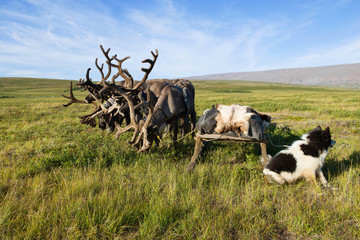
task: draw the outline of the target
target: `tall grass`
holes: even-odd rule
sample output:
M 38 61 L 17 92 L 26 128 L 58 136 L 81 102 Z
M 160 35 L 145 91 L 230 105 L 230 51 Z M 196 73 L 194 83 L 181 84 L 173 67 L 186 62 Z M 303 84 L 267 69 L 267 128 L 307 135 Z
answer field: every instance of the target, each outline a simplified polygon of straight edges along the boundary
M 337 143 L 331 150 L 324 168 L 326 178 L 339 190 L 333 191 L 301 181 L 297 184 L 281 186 L 265 184 L 259 159 L 260 151 L 256 144 L 213 143 L 192 174 L 187 173 L 186 167 L 192 155 L 194 141 L 189 137 L 180 142 L 176 150 L 172 147 L 152 148 L 149 153 L 139 154 L 126 143 L 132 133 L 123 134 L 118 140 L 111 134 L 81 125 L 77 116 L 91 111 L 91 107 L 78 104 L 65 108 L 61 105 L 67 101 L 59 95 L 68 91 L 69 81 L 34 79 L 11 79 L 1 78 L 0 85 L 0 239 L 30 239 L 34 238 L 53 239 L 103 239 L 107 238 L 154 239 L 158 238 L 173 239 L 356 239 L 360 237 L 359 207 L 360 199 L 360 144 L 359 127 L 360 99 L 358 90 L 244 82 L 194 81 L 196 92 L 196 108 L 198 115 L 216 103 L 230 104 L 234 102 L 251 106 L 257 110 L 271 114 L 274 124 L 268 131 L 273 142 L 280 145 L 289 144 L 317 125 L 329 126 Z M 268 152 L 273 155 L 282 148 L 269 145 Z M 75 95 L 80 98 L 87 94 L 76 89 Z

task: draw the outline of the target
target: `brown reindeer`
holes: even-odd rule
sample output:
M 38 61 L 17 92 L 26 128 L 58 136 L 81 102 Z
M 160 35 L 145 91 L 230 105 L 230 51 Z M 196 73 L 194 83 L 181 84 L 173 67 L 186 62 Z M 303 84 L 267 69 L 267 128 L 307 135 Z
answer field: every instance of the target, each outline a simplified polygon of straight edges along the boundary
M 173 143 L 176 144 L 177 139 L 178 125 L 178 121 L 183 118 L 184 119 L 188 119 L 189 112 L 192 112 L 194 117 L 196 117 L 194 109 L 193 99 L 187 100 L 187 96 L 193 97 L 191 92 L 186 87 L 182 88 L 179 86 L 173 85 L 169 85 L 164 87 L 154 107 L 149 106 L 150 112 L 146 122 L 142 128 L 143 140 L 143 145 L 139 151 L 142 152 L 148 150 L 151 146 L 153 142 L 157 137 L 161 137 L 167 126 L 167 125 L 171 125 L 173 130 Z M 191 103 L 193 104 L 187 104 L 187 101 Z
M 77 102 L 94 104 L 96 107 L 92 113 L 81 117 L 83 123 L 94 125 L 96 116 L 99 120 L 99 124 L 100 128 L 116 128 L 116 132 L 115 137 L 119 137 L 120 134 L 134 128 L 134 133 L 132 138 L 129 142 L 138 147 L 142 151 L 149 149 L 153 141 L 157 141 L 156 137 L 161 136 L 167 125 L 172 126 L 174 144 L 176 143 L 178 128 L 178 123 L 181 119 L 183 132 L 188 132 L 189 116 L 191 120 L 191 130 L 195 125 L 195 120 L 196 116 L 194 104 L 195 90 L 190 81 L 183 79 L 170 80 L 166 79 L 159 79 L 147 80 L 148 77 L 158 57 L 158 51 L 152 52 L 153 59 L 145 59 L 142 63 L 149 63 L 150 67 L 140 69 L 145 73 L 141 81 L 135 81 L 127 69 L 122 69 L 122 63 L 130 57 L 119 59 L 115 56 L 111 57 L 109 55 L 110 48 L 106 52 L 101 45 L 100 47 L 107 60 L 108 70 L 106 76 L 103 71 L 104 64 L 99 67 L 97 58 L 94 62 L 101 74 L 101 81 L 97 84 L 92 82 L 90 78 L 90 69 L 88 69 L 86 76 L 86 81 L 81 79 L 77 85 L 89 91 L 89 95 L 82 101 L 76 100 L 73 95 L 71 90 L 71 101 L 68 105 Z M 112 77 L 110 82 L 107 81 L 111 75 L 111 69 L 116 67 L 117 71 Z M 128 121 L 125 127 L 121 126 L 122 120 L 127 117 Z M 114 82 L 120 76 L 125 80 L 118 82 Z M 116 60 L 117 64 L 112 63 Z

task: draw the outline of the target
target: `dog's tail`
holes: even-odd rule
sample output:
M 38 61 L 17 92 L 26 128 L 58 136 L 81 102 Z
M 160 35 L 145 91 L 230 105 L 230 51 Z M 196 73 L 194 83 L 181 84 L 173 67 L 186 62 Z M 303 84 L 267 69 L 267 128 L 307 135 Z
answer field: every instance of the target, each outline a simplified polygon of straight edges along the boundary
M 262 164 L 264 168 L 265 168 L 267 164 L 270 160 L 272 157 L 269 153 L 267 156 L 267 161 L 264 161 L 266 160 L 262 157 L 264 156 L 261 156 L 260 161 Z

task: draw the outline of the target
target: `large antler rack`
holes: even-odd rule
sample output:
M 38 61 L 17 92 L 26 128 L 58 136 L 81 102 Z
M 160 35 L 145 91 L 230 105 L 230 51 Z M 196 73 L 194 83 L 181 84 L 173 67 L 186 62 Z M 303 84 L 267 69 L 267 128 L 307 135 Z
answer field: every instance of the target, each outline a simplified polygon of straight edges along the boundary
M 118 65 L 112 64 L 111 62 L 111 66 L 117 68 L 119 72 L 112 77 L 112 81 L 113 85 L 115 83 L 115 79 L 120 76 L 125 80 L 125 86 L 123 89 L 126 91 L 137 91 L 144 83 L 148 78 L 148 77 L 154 66 L 158 56 L 158 51 L 156 48 L 155 53 L 151 50 L 152 57 L 153 55 L 153 60 L 149 59 L 146 59 L 141 62 L 144 63 L 148 63 L 150 64 L 149 68 L 141 68 L 141 70 L 145 73 L 141 81 L 137 83 L 135 87 L 133 87 L 133 78 L 127 69 L 123 69 L 122 67 L 122 63 L 131 57 L 128 56 L 120 60 L 114 56 L 113 57 L 118 63 Z
M 125 132 L 133 128 L 135 130 L 131 142 L 134 143 L 137 135 L 140 132 L 136 142 L 138 145 L 142 139 L 145 145 L 142 147 L 141 151 L 148 149 L 147 134 L 147 129 L 153 116 L 153 104 L 150 100 L 150 92 L 148 88 L 140 89 L 148 78 L 155 64 L 158 57 L 158 50 L 155 48 L 155 54 L 152 50 L 151 53 L 154 59 L 146 59 L 141 62 L 151 65 L 147 68 L 140 68 L 144 73 L 143 79 L 134 86 L 134 82 L 133 78 L 127 69 L 122 69 L 122 63 L 126 60 L 130 58 L 129 56 L 119 60 L 116 55 L 109 58 L 110 48 L 105 51 L 102 45 L 99 46 L 106 59 L 106 63 L 108 66 L 108 70 L 106 74 L 104 72 L 104 62 L 100 66 L 96 57 L 95 64 L 101 75 L 101 81 L 97 84 L 93 83 L 89 76 L 91 68 L 87 68 L 86 80 L 80 79 L 77 85 L 82 88 L 88 91 L 95 101 L 91 102 L 95 107 L 92 113 L 80 117 L 83 123 L 86 123 L 91 125 L 95 124 L 94 118 L 99 115 L 108 113 L 117 114 L 124 108 L 129 108 L 130 124 L 122 128 L 119 123 L 115 123 L 117 130 L 115 137 L 118 138 L 120 134 Z M 71 82 L 70 85 L 70 96 L 63 96 L 71 101 L 63 106 L 67 107 L 73 103 L 90 103 L 87 101 L 79 100 L 74 97 Z M 148 108 L 149 112 L 148 116 L 136 116 L 135 113 L 140 108 Z M 110 95 L 117 102 L 110 107 L 103 103 Z M 119 86 L 115 84 L 115 80 L 120 76 L 125 80 L 124 86 Z M 111 75 L 111 67 L 115 67 L 118 71 L 115 75 L 112 76 L 111 83 L 107 81 Z M 144 99 L 144 89 L 146 89 L 147 100 Z M 112 63 L 114 59 L 118 63 L 116 64 Z M 116 113 L 113 112 L 117 109 Z

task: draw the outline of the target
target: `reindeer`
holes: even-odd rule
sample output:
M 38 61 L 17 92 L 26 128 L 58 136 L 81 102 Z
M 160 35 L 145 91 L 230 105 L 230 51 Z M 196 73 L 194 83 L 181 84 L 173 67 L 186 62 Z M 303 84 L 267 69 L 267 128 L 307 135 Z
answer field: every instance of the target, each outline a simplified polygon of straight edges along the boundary
M 89 68 L 86 75 L 86 80 L 80 79 L 77 85 L 89 91 L 89 95 L 85 99 L 85 101 L 78 100 L 73 96 L 72 87 L 72 81 L 70 84 L 70 97 L 62 96 L 70 99 L 70 103 L 63 105 L 66 107 L 74 103 L 90 103 L 95 105 L 95 108 L 93 112 L 85 116 L 81 116 L 82 122 L 92 126 L 96 125 L 94 117 L 99 117 L 100 128 L 104 128 L 104 125 L 112 124 L 112 121 L 117 122 L 120 126 L 124 116 L 121 112 L 121 109 L 127 103 L 124 96 L 119 91 L 118 87 L 114 88 L 118 91 L 113 92 L 107 91 L 110 85 L 115 85 L 115 80 L 118 76 L 122 76 L 125 80 L 125 83 L 119 86 L 125 91 L 129 91 L 135 93 L 147 79 L 156 61 L 158 54 L 157 49 L 155 54 L 151 52 L 155 60 L 145 59 L 142 63 L 149 63 L 151 67 L 140 69 L 146 73 L 141 81 L 135 81 L 127 70 L 128 69 L 122 69 L 121 63 L 130 57 L 126 57 L 120 60 L 119 60 L 116 55 L 110 58 L 109 55 L 110 48 L 105 52 L 101 44 L 100 47 L 107 60 L 106 62 L 108 66 L 108 72 L 105 76 L 103 69 L 104 63 L 100 68 L 96 58 L 95 63 L 102 76 L 102 80 L 97 84 L 93 83 L 90 78 L 89 75 L 91 69 Z M 113 76 L 110 84 L 108 84 L 106 80 L 111 76 L 111 67 L 116 67 L 119 71 Z M 115 99 L 117 103 L 111 106 L 105 104 L 110 98 Z M 130 94 L 128 97 L 135 99 L 134 94 Z M 112 63 L 113 59 L 117 61 L 118 65 Z M 114 111 L 115 111 L 121 115 L 111 113 Z M 133 88 L 134 82 L 137 84 Z M 129 88 L 123 86 L 131 86 Z
M 115 81 L 120 75 L 124 80 L 116 83 L 117 86 L 121 88 L 126 92 L 130 91 L 136 93 L 145 89 L 150 88 L 151 94 L 153 98 L 152 102 L 156 102 L 157 99 L 162 89 L 165 85 L 170 84 L 175 81 L 164 79 L 156 79 L 144 82 L 146 80 L 139 81 L 133 80 L 133 78 L 127 69 L 122 69 L 122 63 L 126 60 L 130 58 L 129 56 L 124 58 L 120 60 L 116 58 L 116 55 L 110 58 L 109 55 L 110 47 L 106 52 L 103 48 L 101 44 L 100 46 L 101 50 L 105 57 L 109 69 L 106 76 L 103 71 L 104 64 L 101 65 L 101 68 L 98 64 L 98 60 L 96 57 L 95 64 L 101 74 L 102 80 L 97 84 L 93 84 L 89 79 L 87 74 L 87 82 L 80 85 L 89 85 L 90 89 L 95 89 L 98 91 L 91 91 L 91 93 L 85 97 L 85 101 L 89 103 L 96 101 L 96 98 L 102 98 L 109 99 L 111 94 L 107 91 L 101 90 L 109 77 L 111 72 L 111 67 L 117 68 L 118 72 L 111 78 L 111 84 L 115 84 Z M 102 129 L 108 128 L 108 131 L 113 131 L 115 126 L 115 122 L 121 125 L 124 119 L 126 120 L 126 125 L 130 124 L 129 108 L 127 102 L 122 98 L 117 98 L 117 106 L 121 105 L 120 106 L 120 111 L 114 112 L 109 112 L 106 114 L 102 114 L 98 116 L 99 120 L 99 127 Z M 147 59 L 142 62 L 151 63 L 152 60 Z M 116 65 L 111 62 L 115 60 L 119 63 Z M 106 104 L 109 106 L 113 105 L 114 101 L 110 102 L 112 103 Z M 153 58 L 157 57 L 157 51 Z M 100 97 L 100 91 L 102 95 Z M 134 84 L 136 86 L 133 88 Z
M 95 63 L 102 76 L 101 81 L 97 84 L 93 83 L 90 78 L 90 69 L 88 69 L 86 76 L 86 81 L 81 79 L 77 85 L 89 91 L 89 95 L 82 102 L 74 98 L 71 85 L 70 101 L 67 106 L 75 102 L 88 103 L 92 103 L 96 106 L 93 112 L 87 115 L 81 117 L 83 123 L 94 125 L 95 117 L 99 117 L 99 127 L 103 129 L 106 127 L 116 129 L 115 137 L 118 138 L 120 134 L 134 128 L 133 138 L 128 142 L 144 151 L 149 149 L 153 141 L 158 141 L 156 136 L 161 136 L 164 131 L 164 126 L 171 125 L 173 130 L 173 141 L 176 143 L 178 129 L 178 120 L 182 119 L 182 127 L 184 132 L 188 131 L 189 114 L 191 119 L 191 130 L 195 125 L 195 120 L 196 116 L 194 104 L 195 90 L 190 81 L 183 79 L 170 80 L 166 79 L 159 79 L 147 80 L 148 76 L 152 69 L 158 57 L 158 51 L 152 52 L 153 60 L 147 59 L 142 62 L 150 64 L 149 68 L 142 68 L 141 70 L 146 73 L 141 81 L 135 81 L 127 70 L 122 68 L 122 64 L 128 57 L 119 60 L 116 55 L 110 58 L 109 55 L 110 48 L 106 52 L 101 45 L 100 47 L 106 58 L 106 62 L 108 66 L 108 73 L 105 75 L 103 71 L 104 64 L 100 67 L 96 58 Z M 110 83 L 106 81 L 110 77 L 112 66 L 118 70 L 112 78 Z M 126 127 L 121 126 L 122 120 L 127 117 L 128 119 Z M 125 80 L 115 83 L 115 79 L 120 76 Z M 118 64 L 111 63 L 115 60 Z
M 134 98 L 132 98 L 119 87 L 113 84 L 107 86 L 102 90 L 107 91 L 109 90 L 122 96 L 127 102 L 127 106 L 129 111 L 131 123 L 123 129 L 119 124 L 115 122 L 116 127 L 118 130 L 115 136 L 117 137 L 122 133 L 132 128 L 134 129 L 134 133 L 132 139 L 128 142 L 139 148 L 141 143 L 144 143 L 139 152 L 147 151 L 151 146 L 153 141 L 158 142 L 157 136 L 161 136 L 167 125 L 171 125 L 173 130 L 173 142 L 176 143 L 178 127 L 178 120 L 183 118 L 183 122 L 188 121 L 188 115 L 191 115 L 193 129 L 195 125 L 196 116 L 194 104 L 194 97 L 195 91 L 193 86 L 189 80 L 176 80 L 176 84 L 174 85 L 165 84 L 160 93 L 159 97 L 155 96 L 156 92 L 151 87 L 158 88 L 157 84 L 162 84 L 165 82 L 155 82 L 147 89 L 138 93 L 138 98 L 140 101 L 136 106 L 134 103 Z M 146 116 L 139 118 L 135 111 L 141 108 L 148 108 L 149 114 Z M 153 100 L 157 100 L 155 105 Z
M 150 111 L 149 115 L 141 130 L 141 135 L 139 135 L 143 137 L 143 145 L 139 151 L 142 152 L 148 150 L 151 146 L 154 140 L 156 141 L 157 137 L 160 137 L 165 130 L 167 125 L 171 125 L 173 129 L 173 141 L 174 145 L 176 144 L 178 128 L 178 122 L 180 118 L 188 119 L 189 112 L 193 113 L 192 117 L 195 120 L 194 102 L 193 95 L 190 90 L 185 87 L 184 88 L 174 85 L 168 85 L 164 87 L 154 107 L 148 106 Z M 185 96 L 190 96 L 190 100 Z M 183 86 L 186 86 L 185 82 Z M 189 102 L 190 104 L 185 103 Z
M 185 79 L 179 79 L 174 85 L 179 87 L 182 88 L 184 96 L 185 103 L 187 108 L 187 112 L 181 120 L 182 120 L 182 125 L 181 123 L 182 129 L 182 136 L 184 136 L 189 130 L 188 124 L 189 122 L 189 116 L 190 114 L 191 126 L 191 130 L 192 132 L 195 128 L 196 121 L 195 102 L 195 89 L 193 85 L 189 80 Z
M 160 96 L 163 90 L 167 86 L 175 86 L 180 88 L 183 90 L 184 98 L 185 103 L 188 111 L 184 116 L 180 118 L 181 122 L 182 136 L 189 131 L 189 114 L 191 117 L 191 131 L 195 128 L 196 119 L 196 115 L 194 103 L 195 93 L 195 88 L 189 80 L 183 79 L 176 79 L 172 80 L 164 79 L 154 79 L 146 81 L 147 85 L 146 90 L 149 89 L 150 98 L 149 102 L 154 107 Z M 145 93 L 145 89 L 140 95 L 139 93 L 139 98 Z M 172 127 L 167 128 L 172 130 Z M 146 99 L 146 93 L 144 97 Z M 141 108 L 141 105 L 137 106 Z M 125 108 L 124 110 L 129 110 Z
M 175 85 L 184 80 L 182 79 L 176 79 L 172 80 L 166 79 L 151 79 L 144 82 L 137 92 L 137 93 L 141 92 L 141 94 L 145 94 L 145 99 L 146 97 L 145 93 L 148 88 L 150 92 L 150 102 L 154 105 L 159 97 L 162 90 L 165 86 L 170 85 Z M 115 126 L 115 121 L 121 125 L 124 119 L 126 120 L 126 125 L 130 124 L 129 107 L 125 99 L 122 99 L 121 107 L 120 114 L 114 115 L 115 112 L 106 114 L 99 116 L 99 127 L 103 129 L 106 127 L 108 131 L 112 131 Z M 87 95 L 84 100 L 89 103 L 96 101 L 92 94 Z M 116 83 L 117 86 L 124 89 L 128 81 L 124 80 Z M 187 87 L 191 88 L 192 97 L 195 91 L 193 86 L 190 81 L 186 80 L 192 85 Z M 134 85 L 140 82 L 139 81 L 133 80 Z M 125 91 L 129 91 L 129 89 L 125 89 Z M 186 126 L 184 123 L 182 126 Z M 186 132 L 189 130 L 185 130 L 185 134 Z M 185 86 L 179 85 L 181 87 Z M 137 99 L 133 101 L 138 101 Z M 110 105 L 114 104 L 112 102 Z M 100 127 L 100 122 L 102 124 Z M 140 99 L 140 97 L 137 98 Z

